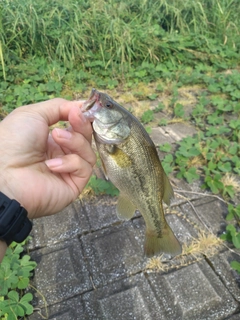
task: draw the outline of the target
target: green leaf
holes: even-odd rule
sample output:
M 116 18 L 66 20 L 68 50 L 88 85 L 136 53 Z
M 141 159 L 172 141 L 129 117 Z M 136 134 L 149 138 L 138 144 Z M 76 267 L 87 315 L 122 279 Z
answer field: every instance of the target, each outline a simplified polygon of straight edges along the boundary
M 231 267 L 239 273 L 240 273 L 240 263 L 237 261 L 231 261 L 230 263 Z
M 220 161 L 217 166 L 220 171 L 225 172 L 231 172 L 232 168 L 231 164 L 230 162 L 226 162 L 224 163 Z
M 172 163 L 173 161 L 173 155 L 171 154 L 169 154 L 165 156 L 163 160 L 165 163 Z
M 93 175 L 90 179 L 86 187 L 87 188 L 91 188 L 94 192 L 96 195 L 101 194 L 107 194 L 112 196 L 116 196 L 119 194 L 119 190 L 109 181 L 108 181 L 101 179 L 97 179 L 96 176 Z
M 167 119 L 161 119 L 158 124 L 160 126 L 166 126 L 168 123 Z
M 231 225 L 231 224 L 227 226 L 226 229 L 228 231 L 232 234 L 231 235 L 235 236 L 236 232 L 236 227 L 235 229 L 234 225 Z
M 238 144 L 236 143 L 229 148 L 229 152 L 232 156 L 233 155 L 237 154 L 238 150 Z
M 17 244 L 14 249 L 13 253 L 19 254 L 23 252 L 23 246 L 21 244 Z
M 173 170 L 172 166 L 168 163 L 162 162 L 162 165 L 164 170 L 167 175 L 170 174 Z
M 29 301 L 33 300 L 33 295 L 30 293 L 26 293 L 21 299 L 21 303 L 25 302 L 29 302 Z
M 29 283 L 29 278 L 25 277 L 20 277 L 19 281 L 18 282 L 18 286 L 17 284 L 18 289 L 23 289 L 27 288 L 27 287 Z
M 31 293 L 28 293 L 26 294 L 21 298 L 20 303 L 23 308 L 24 308 L 25 314 L 29 315 L 33 313 L 33 307 L 29 302 L 33 300 L 33 297 Z
M 196 169 L 197 168 L 193 167 L 189 169 L 184 173 L 184 176 L 186 179 L 188 183 L 192 183 L 194 180 L 198 180 L 200 176 L 199 175 L 198 173 L 197 175 Z
M 166 152 L 170 152 L 172 148 L 172 145 L 168 143 L 166 143 L 160 146 L 159 147 L 160 151 Z
M 232 198 L 235 196 L 235 191 L 233 186 L 229 185 L 225 186 L 224 189 L 223 193 L 224 195 L 227 194 Z
M 154 114 L 153 110 L 148 110 L 144 112 L 141 118 L 141 121 L 146 124 L 152 121 L 153 119 Z
M 234 236 L 232 236 L 232 241 L 234 245 L 237 249 L 240 249 L 240 233 L 238 233 Z
M 183 118 L 184 116 L 184 106 L 182 104 L 178 103 L 177 103 L 174 108 L 174 114 L 176 117 Z
M 208 163 L 208 169 L 212 171 L 213 170 L 215 170 L 217 166 L 216 163 L 215 163 L 211 161 Z
M 147 96 L 150 100 L 153 100 L 157 99 L 158 95 L 156 94 L 152 94 Z
M 231 220 L 235 218 L 238 221 L 240 218 L 240 205 L 238 205 L 235 207 L 231 204 L 229 204 L 228 207 L 228 214 L 226 218 L 226 220 Z
M 205 181 L 206 185 L 210 188 L 212 192 L 216 194 L 220 192 L 219 191 L 223 189 L 224 187 L 223 183 L 220 181 L 221 177 L 222 176 L 216 175 L 214 177 L 208 176 L 205 177 Z
M 240 128 L 240 120 L 238 119 L 234 119 L 229 122 L 229 127 L 233 129 L 235 129 Z
M 7 296 L 12 300 L 16 302 L 16 304 L 19 300 L 19 294 L 15 291 L 11 290 L 13 291 L 8 292 Z

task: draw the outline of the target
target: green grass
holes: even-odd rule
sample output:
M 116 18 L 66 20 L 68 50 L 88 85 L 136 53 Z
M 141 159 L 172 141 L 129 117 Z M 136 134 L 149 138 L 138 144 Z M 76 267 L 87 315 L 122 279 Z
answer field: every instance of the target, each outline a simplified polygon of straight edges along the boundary
M 98 65 L 105 69 L 110 68 L 114 74 L 129 72 L 133 64 L 138 65 L 145 61 L 156 63 L 169 59 L 177 63 L 185 60 L 187 56 L 192 59 L 214 60 L 218 56 L 229 56 L 228 47 L 238 52 L 240 45 L 239 35 L 240 29 L 240 22 L 237 15 L 240 10 L 240 1 L 219 0 L 213 1 L 206 0 L 196 1 L 155 0 L 143 1 L 139 0 L 127 1 L 118 1 L 70 0 L 63 3 L 56 0 L 49 2 L 38 0 L 2 0 L 1 5 L 1 19 L 0 30 L 3 55 L 6 62 L 19 58 L 26 58 L 34 55 L 41 56 L 47 59 L 61 61 L 66 66 L 77 66 L 80 70 Z

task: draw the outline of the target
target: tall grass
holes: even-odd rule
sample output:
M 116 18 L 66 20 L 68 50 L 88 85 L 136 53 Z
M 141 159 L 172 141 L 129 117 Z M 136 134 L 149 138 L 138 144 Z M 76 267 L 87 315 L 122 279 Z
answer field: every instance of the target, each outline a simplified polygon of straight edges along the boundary
M 185 48 L 190 48 L 196 50 L 208 50 L 212 40 L 219 44 L 240 49 L 239 35 L 240 31 L 240 1 L 236 0 L 148 0 L 111 0 L 107 1 L 101 0 L 71 0 L 65 1 L 55 0 L 51 1 L 33 0 L 1 0 L 0 7 L 0 41 L 2 45 L 2 52 L 6 61 L 12 54 L 25 58 L 31 55 L 38 55 L 63 61 L 67 65 L 84 65 L 89 61 L 98 60 L 104 63 L 105 67 L 112 63 L 122 66 L 130 65 L 134 62 L 151 61 L 158 61 L 166 58 Z

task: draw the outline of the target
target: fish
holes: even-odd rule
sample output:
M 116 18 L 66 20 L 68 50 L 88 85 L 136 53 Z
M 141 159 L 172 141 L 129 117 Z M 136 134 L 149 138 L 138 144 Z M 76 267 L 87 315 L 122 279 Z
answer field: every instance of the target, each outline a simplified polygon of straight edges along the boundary
M 92 122 L 93 134 L 94 138 L 106 178 L 110 180 L 120 191 L 116 209 L 118 218 L 128 220 L 132 218 L 136 210 L 139 210 L 144 219 L 146 226 L 144 252 L 147 257 L 151 257 L 155 255 L 164 253 L 168 254 L 172 257 L 179 255 L 182 251 L 181 245 L 165 219 L 163 207 L 163 201 L 170 206 L 170 201 L 174 194 L 172 187 L 159 159 L 155 145 L 139 120 L 126 109 L 111 98 L 110 96 L 93 88 L 89 99 L 84 102 L 82 107 L 82 111 L 86 118 Z

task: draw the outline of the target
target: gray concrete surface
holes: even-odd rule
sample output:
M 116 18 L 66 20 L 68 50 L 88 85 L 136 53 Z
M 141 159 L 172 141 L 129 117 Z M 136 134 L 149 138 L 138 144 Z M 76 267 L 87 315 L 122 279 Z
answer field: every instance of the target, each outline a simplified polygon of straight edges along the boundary
M 165 261 L 170 271 L 157 271 L 146 268 L 149 261 L 143 254 L 143 249 L 145 225 L 142 216 L 137 212 L 132 220 L 125 222 L 118 219 L 115 210 L 117 199 L 105 195 L 91 198 L 86 197 L 76 201 L 57 215 L 35 220 L 30 247 L 32 259 L 38 262 L 32 284 L 38 291 L 33 290 L 35 311 L 28 320 L 42 319 L 71 320 L 79 319 L 98 320 L 150 320 L 154 319 L 165 320 L 187 320 L 228 319 L 235 320 L 240 319 L 240 277 L 230 266 L 230 261 L 240 259 L 238 254 L 224 247 L 212 257 L 207 257 L 203 254 L 196 259 L 190 256 L 185 257 L 184 264 L 181 260 Z M 191 203 L 185 198 L 178 196 L 176 191 L 176 197 L 166 217 L 170 225 L 181 242 L 186 243 L 197 237 L 198 229 L 210 228 L 216 235 L 222 232 L 225 225 L 226 206 L 218 199 L 197 194 L 180 193 L 190 199 Z M 169 126 L 162 129 L 157 128 L 152 131 L 153 139 L 156 145 L 162 143 L 164 136 L 164 142 L 175 143 L 185 135 L 194 134 L 194 129 L 180 125 Z M 189 191 L 202 192 L 197 183 L 190 185 L 172 178 L 173 185 L 177 188 Z

